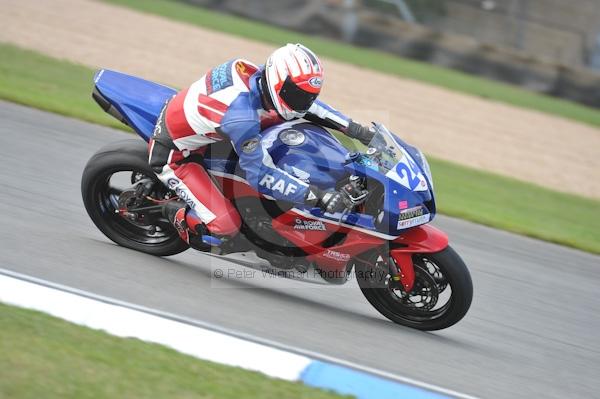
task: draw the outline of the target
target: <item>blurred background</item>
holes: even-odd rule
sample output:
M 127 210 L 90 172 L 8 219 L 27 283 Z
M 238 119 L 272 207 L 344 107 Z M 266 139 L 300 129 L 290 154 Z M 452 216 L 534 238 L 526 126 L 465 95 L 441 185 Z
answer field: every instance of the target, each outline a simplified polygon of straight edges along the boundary
M 598 396 L 600 233 L 600 0 L 0 0 L 0 157 L 4 162 L 0 178 L 3 227 L 0 231 L 0 266 L 15 272 L 176 315 L 477 396 L 497 398 L 540 397 L 555 399 Z M 214 285 L 213 266 L 236 270 L 243 267 L 191 251 L 167 259 L 143 255 L 111 244 L 91 222 L 81 201 L 80 176 L 90 156 L 105 144 L 135 137 L 129 128 L 104 112 L 91 98 L 96 70 L 109 69 L 183 89 L 214 67 L 237 56 L 261 64 L 274 49 L 288 42 L 305 44 L 322 58 L 327 73 L 322 99 L 359 122 L 379 121 L 427 154 L 432 169 L 439 215 L 433 223 L 444 230 L 470 269 L 476 294 L 468 316 L 454 327 L 437 333 L 424 333 L 394 326 L 376 313 L 352 282 L 340 290 L 315 288 L 296 281 L 224 278 Z M 333 397 L 329 392 L 300 392 L 301 384 L 282 385 L 257 374 L 232 377 L 233 371 L 153 347 L 62 324 L 45 316 L 0 304 L 0 398 L 131 397 Z
M 600 74 L 600 1 L 594 0 L 324 0 L 186 0 L 190 3 L 270 23 L 278 26 L 340 40 L 362 46 L 380 49 L 404 56 L 519 85 L 537 91 L 600 107 Z

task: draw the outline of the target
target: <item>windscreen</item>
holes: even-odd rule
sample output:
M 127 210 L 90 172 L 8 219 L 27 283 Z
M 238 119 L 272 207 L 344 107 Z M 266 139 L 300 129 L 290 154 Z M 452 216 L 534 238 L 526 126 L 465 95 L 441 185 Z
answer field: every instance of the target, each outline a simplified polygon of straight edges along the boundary
M 382 125 L 375 125 L 375 134 L 371 141 L 369 142 L 368 147 L 362 158 L 360 163 L 367 167 L 378 170 L 380 173 L 385 174 L 389 171 L 394 168 L 397 163 L 402 159 L 403 153 L 400 147 L 389 131 Z
M 409 189 L 413 191 L 424 191 L 430 189 L 422 172 L 417 164 L 408 153 L 400 145 L 389 130 L 380 124 L 374 124 L 375 134 L 369 144 L 366 152 L 361 156 L 357 162 L 366 167 L 376 170 Z

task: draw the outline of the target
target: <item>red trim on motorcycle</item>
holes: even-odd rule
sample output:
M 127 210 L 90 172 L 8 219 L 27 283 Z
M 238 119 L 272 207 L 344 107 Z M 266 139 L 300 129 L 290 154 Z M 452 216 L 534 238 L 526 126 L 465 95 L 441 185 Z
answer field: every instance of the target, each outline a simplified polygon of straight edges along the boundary
M 410 292 L 413 288 L 415 277 L 412 255 L 416 253 L 433 253 L 438 252 L 444 249 L 448 246 L 448 236 L 442 231 L 430 225 L 421 225 L 407 231 L 392 242 L 399 245 L 390 249 L 390 254 L 397 266 L 399 274 L 397 277 L 406 292 Z

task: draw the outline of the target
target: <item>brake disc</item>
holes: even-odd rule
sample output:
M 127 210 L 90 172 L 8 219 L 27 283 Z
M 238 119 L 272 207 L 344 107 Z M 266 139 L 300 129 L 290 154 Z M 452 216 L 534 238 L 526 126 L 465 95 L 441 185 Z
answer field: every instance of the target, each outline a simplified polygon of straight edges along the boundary
M 132 222 L 139 223 L 144 221 L 140 221 L 137 213 L 128 211 L 129 207 L 134 205 L 138 198 L 135 189 L 132 189 L 121 192 L 118 198 L 118 207 L 120 215 L 126 219 Z
M 436 281 L 426 268 L 418 264 L 414 264 L 415 274 L 415 280 L 413 288 L 409 293 L 405 292 L 400 285 L 397 288 L 392 285 L 388 285 L 391 294 L 395 296 L 405 306 L 418 311 L 427 311 L 432 309 L 437 304 L 439 293 L 441 292 Z

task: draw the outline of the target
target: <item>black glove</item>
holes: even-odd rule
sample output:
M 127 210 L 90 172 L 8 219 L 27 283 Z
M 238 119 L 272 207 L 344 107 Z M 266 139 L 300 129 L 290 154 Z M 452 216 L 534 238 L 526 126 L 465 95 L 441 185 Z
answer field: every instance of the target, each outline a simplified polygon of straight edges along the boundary
M 320 207 L 324 212 L 331 213 L 341 212 L 347 209 L 351 209 L 365 201 L 369 191 L 363 189 L 362 185 L 359 178 L 351 177 L 348 183 L 342 187 L 341 187 L 339 191 L 329 191 L 325 192 L 314 186 L 310 186 L 306 199 L 306 203 L 310 205 Z
M 359 140 L 363 145 L 368 145 L 374 136 L 375 132 L 372 127 L 367 127 L 353 121 L 350 121 L 346 133 L 350 137 Z

